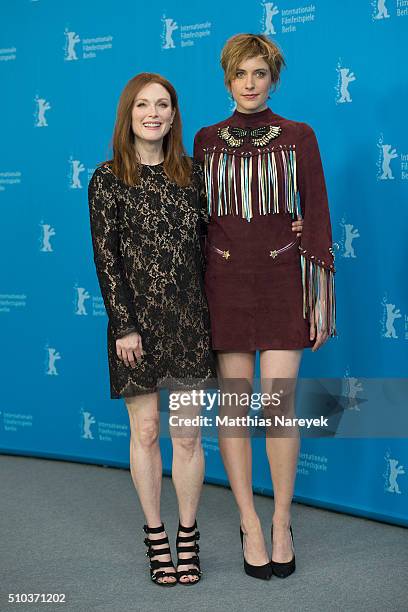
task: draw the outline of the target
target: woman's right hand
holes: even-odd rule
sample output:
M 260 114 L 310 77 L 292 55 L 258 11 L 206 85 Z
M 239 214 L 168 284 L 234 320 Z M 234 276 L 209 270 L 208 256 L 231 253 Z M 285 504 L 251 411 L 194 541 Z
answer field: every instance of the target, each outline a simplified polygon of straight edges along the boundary
M 133 332 L 121 338 L 116 340 L 116 350 L 118 358 L 122 360 L 125 365 L 134 368 L 136 367 L 136 360 L 139 364 L 142 359 L 143 353 L 142 340 L 140 334 Z

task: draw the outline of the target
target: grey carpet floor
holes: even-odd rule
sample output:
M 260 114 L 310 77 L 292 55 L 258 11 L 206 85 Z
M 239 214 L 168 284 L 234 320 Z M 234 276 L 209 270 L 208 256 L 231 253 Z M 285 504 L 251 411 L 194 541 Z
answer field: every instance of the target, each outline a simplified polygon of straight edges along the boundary
M 1 498 L 0 517 L 0 611 L 64 610 L 68 612 L 124 612 L 131 611 L 150 612 L 164 609 L 168 612 L 231 611 L 319 612 L 323 611 L 408 612 L 408 529 L 293 503 L 293 525 L 297 564 L 297 571 L 286 580 L 275 578 L 268 582 L 252 579 L 243 573 L 239 536 L 239 521 L 231 490 L 211 485 L 204 485 L 198 520 L 201 534 L 200 555 L 204 577 L 198 585 L 190 587 L 161 588 L 150 582 L 142 529 L 144 520 L 128 470 L 51 460 L 3 455 L 0 459 Z M 169 532 L 173 549 L 177 519 L 176 499 L 171 480 L 164 477 L 162 503 L 163 517 Z M 66 593 L 66 603 L 8 604 L 8 593 Z M 267 534 L 273 507 L 273 499 L 256 495 L 256 504 Z

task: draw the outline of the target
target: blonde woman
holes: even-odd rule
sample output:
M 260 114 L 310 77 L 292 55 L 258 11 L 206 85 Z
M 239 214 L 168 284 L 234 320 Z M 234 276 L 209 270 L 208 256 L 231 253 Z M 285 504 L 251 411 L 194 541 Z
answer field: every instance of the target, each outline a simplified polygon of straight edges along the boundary
M 239 34 L 227 41 L 221 56 L 226 86 L 236 103 L 236 111 L 226 120 L 200 130 L 195 137 L 194 157 L 204 165 L 209 221 L 206 254 L 205 290 L 210 310 L 212 345 L 217 354 L 219 382 L 226 391 L 251 392 L 256 351 L 260 351 L 262 391 L 271 395 L 286 381 L 285 400 L 280 408 L 288 417 L 294 412 L 293 391 L 304 348 L 320 349 L 329 336 L 335 335 L 334 271 L 330 220 L 324 176 L 316 136 L 309 125 L 282 117 L 268 107 L 269 94 L 278 84 L 284 59 L 276 44 L 263 35 Z M 220 447 L 224 463 L 240 514 L 240 530 L 246 574 L 268 580 L 273 574 L 283 578 L 295 571 L 295 557 L 290 513 L 299 447 L 298 431 L 267 431 L 266 448 L 273 484 L 275 506 L 272 521 L 272 557 L 268 555 L 252 492 L 252 463 L 250 438 L 237 428 L 234 432 L 220 431 Z M 294 237 L 292 224 L 295 217 L 304 218 L 302 238 Z M 220 408 L 233 416 L 247 413 L 240 406 L 231 404 Z M 271 404 L 264 411 L 275 414 Z

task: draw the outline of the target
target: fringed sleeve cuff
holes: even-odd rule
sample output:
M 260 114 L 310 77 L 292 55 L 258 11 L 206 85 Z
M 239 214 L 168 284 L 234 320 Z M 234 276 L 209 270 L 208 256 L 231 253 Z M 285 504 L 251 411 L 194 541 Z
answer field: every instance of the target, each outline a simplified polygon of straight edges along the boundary
M 337 335 L 336 328 L 336 311 L 334 278 L 335 272 L 331 225 L 326 186 L 323 168 L 316 136 L 312 128 L 308 124 L 299 124 L 300 134 L 298 149 L 298 180 L 301 209 L 304 221 L 300 249 L 303 292 L 303 316 L 316 325 L 317 333 L 326 331 L 330 337 Z
M 335 269 L 333 263 L 326 262 L 318 259 L 313 256 L 308 254 L 306 250 L 300 247 L 300 252 L 303 294 L 303 317 L 311 323 L 315 323 L 317 334 L 326 331 L 330 337 L 336 336 L 336 310 L 335 287 Z M 328 258 L 332 259 L 332 252 Z

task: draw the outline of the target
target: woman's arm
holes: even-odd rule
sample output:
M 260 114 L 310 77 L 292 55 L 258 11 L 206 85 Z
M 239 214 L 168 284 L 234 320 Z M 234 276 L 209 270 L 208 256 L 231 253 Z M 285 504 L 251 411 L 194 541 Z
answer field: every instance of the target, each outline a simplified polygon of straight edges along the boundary
M 304 222 L 300 248 L 302 271 L 303 295 L 303 310 L 304 318 L 308 317 L 311 327 L 311 339 L 316 339 L 318 348 L 324 341 L 325 337 L 336 335 L 336 324 L 335 320 L 336 312 L 334 276 L 335 272 L 332 245 L 332 235 L 327 193 L 323 169 L 317 140 L 313 129 L 305 123 L 299 125 L 301 132 L 297 149 L 297 176 L 300 198 L 300 203 Z
M 112 188 L 114 178 L 108 171 L 98 168 L 93 175 L 88 188 L 88 197 L 92 240 L 95 265 L 101 292 L 110 323 L 116 339 L 137 331 L 137 323 L 135 314 L 131 306 L 129 291 L 120 259 L 116 203 Z

